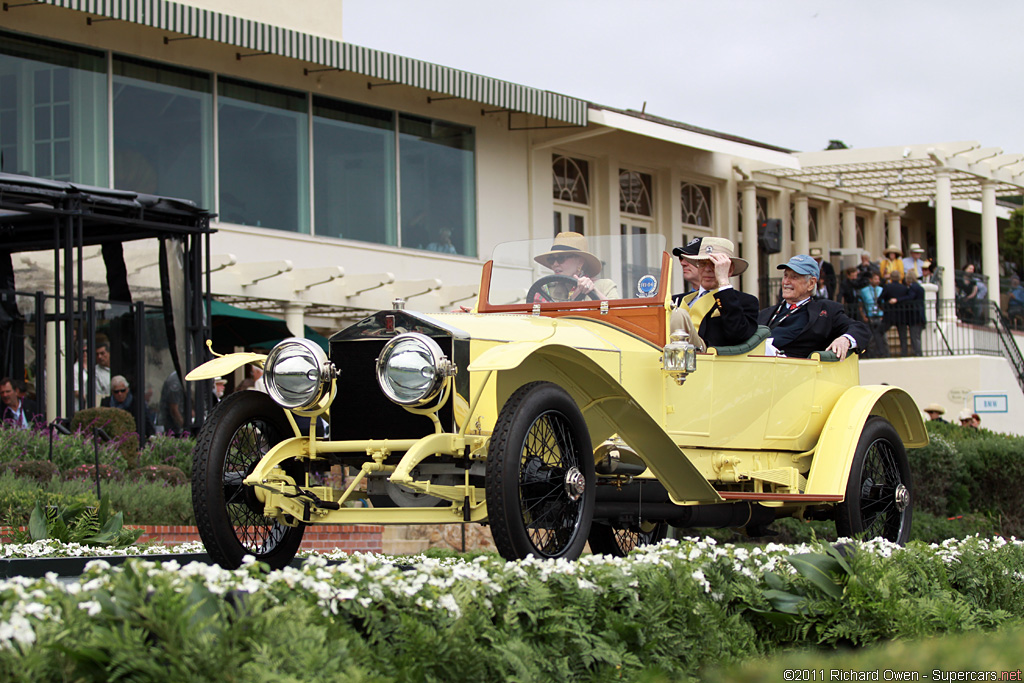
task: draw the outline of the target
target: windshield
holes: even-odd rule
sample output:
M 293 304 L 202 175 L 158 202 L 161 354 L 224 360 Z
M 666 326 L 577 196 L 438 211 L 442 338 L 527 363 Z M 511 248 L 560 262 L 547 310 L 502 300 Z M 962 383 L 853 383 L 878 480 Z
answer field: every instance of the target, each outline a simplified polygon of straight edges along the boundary
M 507 242 L 497 245 L 492 253 L 493 266 L 487 302 L 492 305 L 578 301 L 664 298 L 665 294 L 661 270 L 665 240 L 662 235 L 645 235 L 585 236 L 575 233 L 562 233 L 552 238 Z

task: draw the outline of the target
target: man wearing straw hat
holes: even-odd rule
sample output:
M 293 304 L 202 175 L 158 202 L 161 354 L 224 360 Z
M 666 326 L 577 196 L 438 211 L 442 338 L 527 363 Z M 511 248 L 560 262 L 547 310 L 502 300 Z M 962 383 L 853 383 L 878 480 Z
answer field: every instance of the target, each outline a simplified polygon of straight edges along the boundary
M 707 346 L 729 346 L 741 344 L 753 335 L 757 327 L 758 301 L 754 296 L 736 290 L 728 279 L 745 271 L 748 265 L 745 260 L 734 256 L 734 245 L 730 240 L 716 237 L 703 237 L 696 249 L 678 248 L 672 251 L 697 268 L 700 278 L 698 291 L 682 297 L 682 303 L 688 308 L 691 321 L 699 336 Z
M 949 423 L 942 416 L 945 412 L 944 407 L 936 403 L 931 403 L 924 408 L 923 412 L 928 415 L 928 420 L 944 423 Z

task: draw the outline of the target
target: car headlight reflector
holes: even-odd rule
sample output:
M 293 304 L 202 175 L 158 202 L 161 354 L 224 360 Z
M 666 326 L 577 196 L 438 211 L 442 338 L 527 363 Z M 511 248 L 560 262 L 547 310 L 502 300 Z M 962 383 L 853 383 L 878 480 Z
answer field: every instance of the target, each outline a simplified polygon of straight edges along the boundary
M 317 405 L 329 389 L 336 372 L 322 348 L 316 343 L 304 338 L 289 338 L 276 345 L 269 354 L 264 364 L 264 381 L 268 394 L 281 406 L 290 409 L 307 409 Z
M 442 390 L 446 378 L 455 374 L 455 367 L 447 358 L 438 344 L 432 339 L 420 333 L 405 333 L 394 338 L 386 345 L 377 360 L 377 378 L 382 390 L 388 398 L 399 405 L 412 406 L 422 405 L 434 399 Z

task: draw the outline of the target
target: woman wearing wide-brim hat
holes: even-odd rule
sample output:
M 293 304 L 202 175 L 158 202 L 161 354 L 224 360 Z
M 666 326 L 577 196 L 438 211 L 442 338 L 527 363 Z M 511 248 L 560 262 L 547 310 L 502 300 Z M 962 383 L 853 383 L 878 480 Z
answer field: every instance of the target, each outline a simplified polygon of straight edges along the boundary
M 563 283 L 556 282 L 546 285 L 541 293 L 534 296 L 539 301 L 567 301 L 585 297 L 593 298 L 592 294 L 600 299 L 611 299 L 619 297 L 616 284 L 611 279 L 595 279 L 602 269 L 602 262 L 589 249 L 585 235 L 573 232 L 560 232 L 555 238 L 550 250 L 536 256 L 535 261 L 551 269 L 554 274 L 575 279 L 577 284 L 571 290 Z
M 886 258 L 880 259 L 880 272 L 882 281 L 885 282 L 889 280 L 891 271 L 898 271 L 900 275 L 900 281 L 903 281 L 905 274 L 904 266 L 902 258 L 902 251 L 898 245 L 890 244 L 883 253 Z

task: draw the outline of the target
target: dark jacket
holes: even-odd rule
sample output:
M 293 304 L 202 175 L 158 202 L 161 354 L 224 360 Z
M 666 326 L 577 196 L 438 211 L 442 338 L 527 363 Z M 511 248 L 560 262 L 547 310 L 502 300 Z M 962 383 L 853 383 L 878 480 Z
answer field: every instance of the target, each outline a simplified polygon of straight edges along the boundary
M 925 304 L 925 293 L 923 289 L 917 282 L 907 286 L 907 293 L 902 297 L 900 297 L 898 305 L 903 308 L 904 312 L 905 322 L 910 325 L 926 325 Z
M 21 407 L 27 422 L 31 427 L 34 422 L 38 422 L 43 419 L 41 414 L 35 401 L 26 397 L 22 399 Z M 2 416 L 2 421 L 15 420 L 15 411 L 4 404 Z
M 908 323 L 907 308 L 908 304 L 904 303 L 909 293 L 908 287 L 904 284 L 897 282 L 889 282 L 883 286 L 879 299 L 880 306 L 883 313 L 883 325 L 904 325 Z M 890 299 L 896 299 L 897 303 L 891 304 Z
M 717 303 L 702 320 L 698 333 L 707 346 L 730 346 L 742 344 L 756 332 L 759 302 L 753 295 L 741 292 L 734 288 L 715 291 L 713 295 Z
M 837 338 L 848 333 L 857 341 L 853 351 L 859 353 L 865 350 L 871 337 L 871 331 L 867 324 L 853 319 L 848 315 L 841 304 L 830 300 L 814 298 L 803 307 L 800 317 L 792 319 L 802 326 L 792 341 L 783 346 L 775 345 L 788 357 L 808 358 L 811 353 L 824 350 Z M 766 326 L 781 306 L 781 304 L 761 310 L 758 316 L 758 324 Z
M 107 396 L 101 399 L 100 406 L 107 407 L 114 407 L 124 410 L 129 413 L 135 418 L 133 395 L 129 389 L 124 402 L 112 406 L 112 396 Z M 136 424 L 136 431 L 142 437 L 147 439 L 155 434 L 155 427 L 144 405 L 143 410 L 145 423 L 144 430 L 139 430 Z

